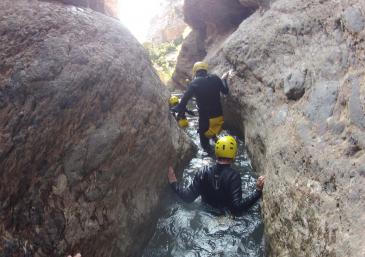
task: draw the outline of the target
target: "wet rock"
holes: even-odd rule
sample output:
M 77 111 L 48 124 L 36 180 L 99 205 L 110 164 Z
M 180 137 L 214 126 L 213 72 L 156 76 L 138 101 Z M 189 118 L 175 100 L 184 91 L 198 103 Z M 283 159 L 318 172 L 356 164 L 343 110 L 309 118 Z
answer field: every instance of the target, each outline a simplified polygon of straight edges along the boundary
M 363 15 L 360 9 L 358 8 L 353 7 L 349 7 L 344 11 L 343 15 L 343 19 L 346 27 L 350 32 L 356 33 L 361 32 L 364 28 L 365 24 L 365 20 Z
M 309 99 L 308 103 L 304 110 L 305 115 L 312 121 L 317 123 L 321 123 L 325 122 L 327 118 L 331 116 L 333 112 L 334 105 L 337 99 L 339 84 L 338 82 L 333 82 L 327 81 L 325 82 L 320 82 L 315 85 Z
M 284 92 L 288 99 L 293 100 L 297 100 L 302 97 L 305 92 L 305 88 L 304 84 L 305 80 L 305 73 L 299 70 L 295 71 L 289 75 L 288 75 L 284 81 Z
M 15 1 L 5 0 L 0 2 L 0 57 L 2 64 L 0 70 L 0 87 L 2 106 L 0 110 L 0 235 L 0 255 L 5 251 L 5 256 L 66 256 L 69 252 L 82 251 L 84 256 L 138 256 L 142 247 L 151 235 L 166 180 L 160 173 L 167 168 L 166 164 L 185 159 L 189 155 L 190 143 L 183 131 L 178 128 L 166 109 L 169 92 L 161 83 L 150 63 L 143 48 L 128 31 L 112 18 L 88 9 L 70 7 L 59 3 L 21 0 Z

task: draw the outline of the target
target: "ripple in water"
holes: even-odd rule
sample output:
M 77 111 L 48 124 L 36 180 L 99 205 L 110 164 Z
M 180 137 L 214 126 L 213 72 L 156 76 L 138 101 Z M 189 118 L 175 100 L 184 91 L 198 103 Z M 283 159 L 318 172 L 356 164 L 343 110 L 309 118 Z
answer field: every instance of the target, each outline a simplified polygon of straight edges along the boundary
M 204 204 L 199 198 L 194 202 L 190 204 L 184 203 L 176 196 L 176 202 L 167 207 L 165 214 L 160 218 L 157 224 L 154 235 L 147 246 L 144 251 L 143 257 L 264 257 L 263 226 L 261 218 L 259 204 L 257 203 L 247 212 L 242 217 L 233 217 L 229 215 L 218 214 L 215 210 Z M 196 132 L 197 128 L 197 117 L 189 118 L 189 126 L 187 132 L 199 147 L 197 154 L 190 162 L 183 172 L 184 186 L 188 186 L 191 182 L 195 172 L 199 169 L 206 165 L 212 164 L 214 160 L 204 155 L 199 143 L 199 138 Z M 233 167 L 241 173 L 243 195 L 250 192 L 254 189 L 257 175 L 254 172 L 252 168 L 242 141 L 238 140 L 239 146 L 238 154 Z M 228 134 L 224 130 L 223 135 Z M 172 190 L 170 194 L 175 194 Z

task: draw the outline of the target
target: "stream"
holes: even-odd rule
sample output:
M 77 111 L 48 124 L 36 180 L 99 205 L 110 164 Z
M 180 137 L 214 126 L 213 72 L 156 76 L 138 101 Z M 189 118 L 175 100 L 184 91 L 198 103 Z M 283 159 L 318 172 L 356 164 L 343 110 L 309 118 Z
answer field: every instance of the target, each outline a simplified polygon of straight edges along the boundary
M 241 217 L 233 217 L 228 214 L 220 213 L 203 203 L 199 197 L 196 201 L 190 204 L 185 203 L 175 195 L 174 200 L 165 209 L 162 216 L 158 220 L 154 235 L 144 250 L 143 257 L 259 257 L 264 257 L 264 241 L 263 237 L 264 227 L 261 217 L 259 203 L 257 203 L 253 206 Z M 184 186 L 188 186 L 191 182 L 196 171 L 206 165 L 214 163 L 213 159 L 205 154 L 200 146 L 198 133 L 196 132 L 198 125 L 198 116 L 194 117 L 188 117 L 189 123 L 189 127 L 185 128 L 186 132 L 193 140 L 198 147 L 196 155 L 185 168 L 183 174 Z M 233 167 L 241 173 L 243 195 L 254 190 L 257 176 L 253 170 L 242 141 L 236 138 L 239 146 L 237 155 Z M 229 134 L 227 131 L 223 131 L 220 136 Z M 189 108 L 191 109 L 197 114 L 197 109 Z M 170 194 L 174 194 L 172 190 Z

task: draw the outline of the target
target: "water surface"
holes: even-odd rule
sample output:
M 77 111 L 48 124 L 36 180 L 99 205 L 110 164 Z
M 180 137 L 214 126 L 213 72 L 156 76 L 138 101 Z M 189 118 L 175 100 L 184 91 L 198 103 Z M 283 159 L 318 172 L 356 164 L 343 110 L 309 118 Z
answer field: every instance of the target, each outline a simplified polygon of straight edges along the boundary
M 237 257 L 264 257 L 263 236 L 263 224 L 261 218 L 259 204 L 257 203 L 241 217 L 234 217 L 219 212 L 202 203 L 200 197 L 194 202 L 190 204 L 184 203 L 176 196 L 174 202 L 166 208 L 165 212 L 160 218 L 157 224 L 154 235 L 144 251 L 143 257 Z M 214 160 L 206 155 L 202 150 L 199 143 L 199 137 L 197 133 L 197 117 L 189 117 L 189 126 L 186 131 L 198 147 L 198 152 L 185 169 L 183 174 L 184 186 L 188 186 L 191 182 L 195 172 L 204 166 L 214 163 Z M 257 176 L 254 172 L 252 168 L 242 141 L 238 140 L 239 146 L 238 154 L 233 167 L 241 173 L 243 195 L 254 190 Z M 225 130 L 221 135 L 229 134 Z M 170 194 L 175 194 L 172 190 Z

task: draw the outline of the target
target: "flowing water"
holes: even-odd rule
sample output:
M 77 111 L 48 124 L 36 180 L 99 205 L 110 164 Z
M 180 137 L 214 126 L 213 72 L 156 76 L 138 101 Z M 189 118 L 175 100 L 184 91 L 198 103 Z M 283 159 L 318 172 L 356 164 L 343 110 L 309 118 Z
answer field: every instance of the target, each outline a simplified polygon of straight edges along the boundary
M 174 203 L 167 207 L 157 224 L 154 235 L 144 251 L 143 257 L 236 257 L 264 257 L 263 224 L 261 219 L 259 203 L 257 203 L 253 206 L 241 217 L 234 217 L 220 213 L 204 204 L 199 197 L 195 202 L 190 204 L 184 203 L 176 196 Z M 194 175 L 197 170 L 206 165 L 214 163 L 213 159 L 205 155 L 199 143 L 199 137 L 197 133 L 198 117 L 189 117 L 189 127 L 185 130 L 199 148 L 195 157 L 184 170 L 182 183 L 186 186 L 190 184 Z M 241 173 L 243 195 L 254 190 L 257 175 L 254 172 L 252 168 L 242 141 L 238 140 L 239 146 L 238 154 L 233 167 Z M 221 135 L 228 134 L 225 130 Z M 170 194 L 175 194 L 172 190 Z

